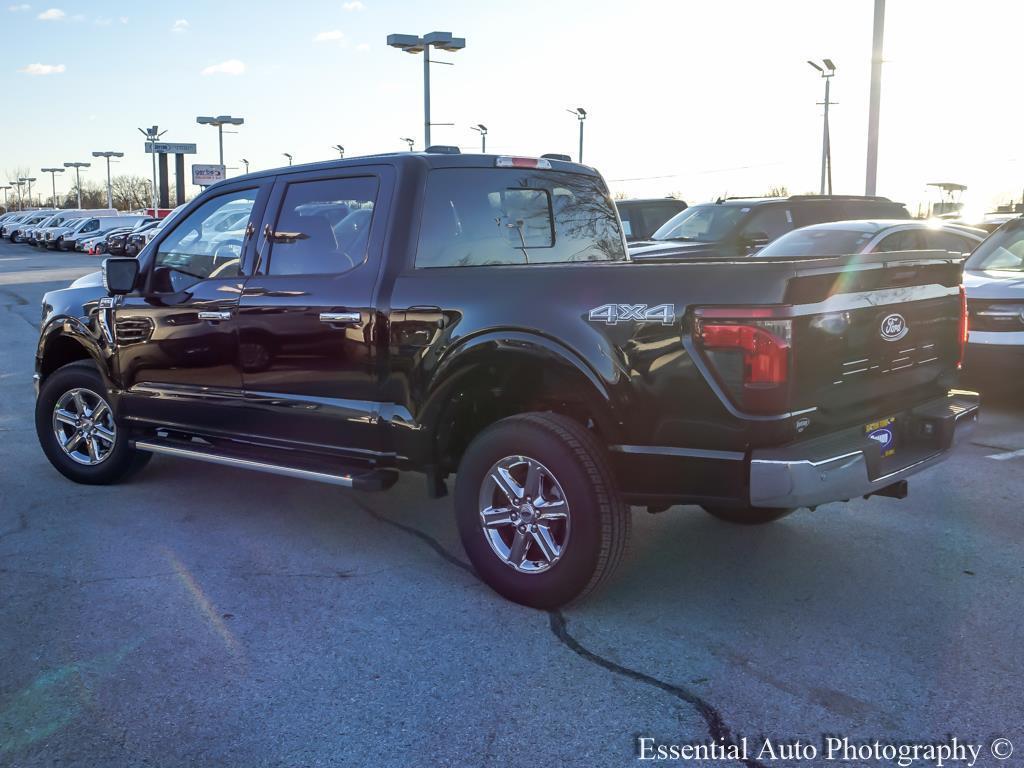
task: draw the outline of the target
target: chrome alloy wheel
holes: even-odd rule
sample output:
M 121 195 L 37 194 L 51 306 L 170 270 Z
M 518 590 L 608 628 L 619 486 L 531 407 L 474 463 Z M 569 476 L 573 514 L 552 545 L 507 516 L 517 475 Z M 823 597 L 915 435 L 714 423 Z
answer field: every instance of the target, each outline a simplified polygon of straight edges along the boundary
M 539 462 L 526 456 L 507 456 L 496 462 L 485 476 L 479 495 L 480 519 L 484 535 L 493 551 L 505 564 L 522 573 L 534 574 L 548 570 L 558 561 L 566 550 L 570 534 L 570 518 L 569 507 L 560 484 L 552 472 Z
M 97 465 L 107 459 L 114 447 L 116 436 L 116 428 L 110 406 L 101 396 L 89 389 L 75 388 L 63 393 L 54 406 L 52 421 L 54 434 L 63 452 L 77 463 L 89 466 Z

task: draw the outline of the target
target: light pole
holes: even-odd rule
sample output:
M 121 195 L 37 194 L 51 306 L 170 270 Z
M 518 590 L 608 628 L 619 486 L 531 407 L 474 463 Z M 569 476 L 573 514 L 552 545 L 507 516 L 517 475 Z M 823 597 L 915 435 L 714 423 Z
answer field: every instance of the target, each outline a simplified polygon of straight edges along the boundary
M 155 151 L 151 153 L 152 157 L 152 206 L 154 218 L 157 214 L 158 206 L 157 175 L 157 154 Z M 148 142 L 156 143 L 168 131 L 159 132 L 158 127 L 155 125 L 147 129 L 137 128 L 146 138 Z
M 62 173 L 66 170 L 63 168 L 42 168 L 41 172 L 51 173 L 52 189 L 52 202 L 54 207 L 59 207 L 57 203 L 55 187 L 55 177 L 56 173 Z
M 876 195 L 878 152 L 879 117 L 883 53 L 884 20 L 885 14 L 885 0 L 874 0 L 872 56 L 869 104 L 868 144 L 867 145 L 865 195 Z
M 431 146 L 430 89 L 430 47 L 454 53 L 465 47 L 465 38 L 454 38 L 450 32 L 435 31 L 421 37 L 413 35 L 401 34 L 390 34 L 387 38 L 387 45 L 404 51 L 411 54 L 423 53 L 424 58 L 424 148 Z M 450 62 L 434 62 L 447 64 Z
M 331 148 L 339 152 L 339 158 L 344 159 L 344 155 L 345 149 L 343 145 L 338 144 L 331 147 Z
M 29 205 L 30 207 L 32 204 L 32 182 L 36 181 L 36 177 L 20 177 L 19 181 L 26 183 L 28 190 L 27 196 Z
M 211 125 L 217 127 L 218 131 L 219 157 L 219 165 L 224 166 L 223 139 L 223 125 L 240 125 L 244 124 L 244 118 L 238 118 L 227 115 L 221 115 L 216 117 L 199 116 L 195 119 L 197 123 L 203 125 Z
M 0 185 L 0 190 L 3 190 L 4 196 L 4 207 L 5 213 L 9 212 L 8 203 L 8 190 L 12 188 L 11 185 Z
M 822 152 L 820 190 L 820 194 L 824 195 L 826 191 L 826 178 L 828 193 L 832 195 L 831 162 L 831 153 L 829 127 L 829 106 L 834 103 L 830 101 L 830 82 L 836 71 L 836 65 L 828 58 L 822 60 L 822 66 L 813 61 L 806 62 L 820 73 L 825 82 L 825 90 L 824 101 L 818 104 L 824 105 Z
M 486 155 L 486 138 L 488 131 L 487 127 L 482 124 L 478 124 L 474 126 L 471 126 L 471 130 L 477 131 L 480 134 L 482 143 L 481 148 L 481 153 Z
M 91 153 L 93 157 L 102 157 L 106 158 L 107 172 L 107 207 L 113 209 L 110 163 L 112 157 L 124 157 L 124 152 L 108 151 L 95 151 Z
M 19 211 L 23 210 L 23 205 L 21 193 L 21 187 L 23 186 L 23 182 L 16 180 L 9 180 L 9 184 L 16 188 L 17 192 L 18 202 L 18 207 Z
M 412 152 L 415 141 L 411 138 L 401 138 L 400 140 L 408 144 L 408 151 Z
M 288 160 L 288 166 L 292 166 L 293 162 L 293 157 L 290 153 L 284 152 L 286 153 L 282 153 Z
M 71 167 L 75 168 L 76 176 L 77 206 L 80 210 L 82 207 L 82 194 L 80 182 L 80 169 L 83 167 L 90 167 L 91 163 L 81 162 L 63 163 L 65 168 Z
M 576 109 L 567 109 L 567 111 L 577 117 L 579 124 L 579 141 L 578 162 L 582 164 L 583 152 L 584 122 L 587 117 L 587 113 L 585 109 L 581 107 L 577 107 Z
M 249 172 L 249 162 L 247 159 L 243 158 L 241 160 L 245 167 L 245 173 L 248 174 Z

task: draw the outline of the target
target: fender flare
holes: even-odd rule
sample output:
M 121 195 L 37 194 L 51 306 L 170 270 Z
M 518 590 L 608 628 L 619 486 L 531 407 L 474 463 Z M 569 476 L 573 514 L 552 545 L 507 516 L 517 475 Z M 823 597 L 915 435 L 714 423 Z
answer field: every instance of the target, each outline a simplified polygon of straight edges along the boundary
M 95 335 L 81 319 L 70 316 L 58 316 L 49 320 L 40 333 L 36 354 L 36 367 L 42 384 L 42 363 L 51 344 L 58 338 L 66 338 L 77 342 L 94 362 L 111 396 L 116 396 L 118 390 L 113 381 L 110 369 L 113 351 L 110 345 L 104 344 L 102 339 L 97 339 Z
M 587 403 L 600 432 L 613 443 L 622 423 L 620 411 L 609 383 L 573 349 L 556 340 L 533 332 L 518 330 L 492 330 L 466 338 L 444 352 L 432 373 L 418 421 L 431 438 L 431 446 L 423 446 L 433 455 L 440 426 L 454 391 L 465 377 L 484 366 L 496 363 L 507 363 L 510 358 L 530 359 L 552 369 L 580 378 L 588 384 L 584 389 L 573 391 L 574 399 L 581 399 Z

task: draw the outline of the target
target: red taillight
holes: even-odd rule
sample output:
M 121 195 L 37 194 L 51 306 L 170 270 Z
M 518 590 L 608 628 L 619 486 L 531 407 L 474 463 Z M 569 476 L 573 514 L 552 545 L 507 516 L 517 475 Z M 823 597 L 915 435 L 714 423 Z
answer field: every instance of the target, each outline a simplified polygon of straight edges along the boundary
M 718 377 L 734 397 L 742 410 L 761 413 L 777 413 L 789 410 L 790 383 L 790 370 L 792 362 L 792 320 L 781 316 L 782 312 L 773 308 L 732 309 L 727 307 L 696 310 L 695 337 Z
M 551 169 L 550 161 L 545 158 L 538 158 L 514 156 L 498 156 L 495 162 L 496 167 L 528 168 L 543 169 Z
M 960 304 L 959 338 L 960 352 L 957 364 L 958 369 L 962 368 L 965 358 L 966 349 L 969 335 L 968 318 L 968 308 L 965 288 L 962 284 L 959 288 Z

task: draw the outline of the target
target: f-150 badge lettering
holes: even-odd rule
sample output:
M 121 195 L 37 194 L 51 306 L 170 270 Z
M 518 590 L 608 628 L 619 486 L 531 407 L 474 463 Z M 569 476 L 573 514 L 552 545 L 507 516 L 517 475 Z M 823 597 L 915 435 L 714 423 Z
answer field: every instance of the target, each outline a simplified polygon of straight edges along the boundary
M 607 325 L 615 325 L 620 322 L 636 322 L 647 323 L 656 322 L 666 325 L 672 325 L 676 318 L 674 304 L 665 304 L 650 306 L 643 304 L 606 304 L 590 309 L 589 314 L 589 321 L 601 322 Z

